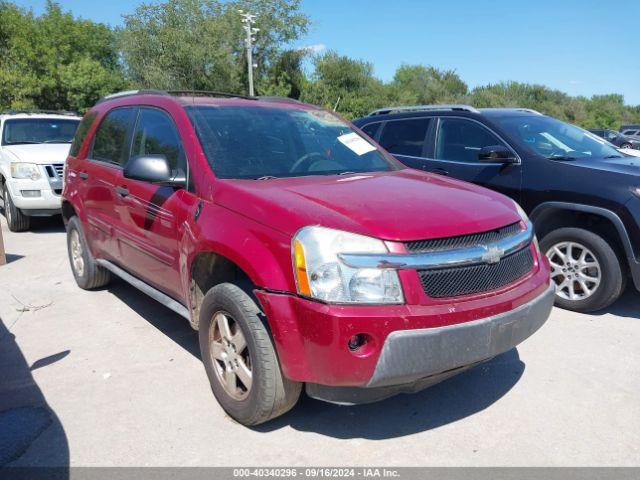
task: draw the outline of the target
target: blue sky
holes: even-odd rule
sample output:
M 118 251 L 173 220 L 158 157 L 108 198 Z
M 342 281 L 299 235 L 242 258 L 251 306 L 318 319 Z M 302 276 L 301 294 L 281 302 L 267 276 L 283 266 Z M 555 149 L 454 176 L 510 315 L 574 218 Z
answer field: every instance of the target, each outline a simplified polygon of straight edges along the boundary
M 372 62 L 377 76 L 384 80 L 390 80 L 398 66 L 404 63 L 433 65 L 439 68 L 456 70 L 471 87 L 506 80 L 543 84 L 574 95 L 621 93 L 628 104 L 640 105 L 640 37 L 638 33 L 640 14 L 640 0 L 625 0 L 610 2 L 587 0 L 438 0 L 303 0 L 302 8 L 310 17 L 313 23 L 310 32 L 297 46 L 313 45 Z M 60 5 L 78 16 L 115 25 L 121 24 L 121 15 L 132 12 L 140 1 L 132 0 L 89 1 L 85 0 L 59 0 Z M 17 0 L 18 4 L 31 8 L 37 13 L 42 11 L 45 0 Z

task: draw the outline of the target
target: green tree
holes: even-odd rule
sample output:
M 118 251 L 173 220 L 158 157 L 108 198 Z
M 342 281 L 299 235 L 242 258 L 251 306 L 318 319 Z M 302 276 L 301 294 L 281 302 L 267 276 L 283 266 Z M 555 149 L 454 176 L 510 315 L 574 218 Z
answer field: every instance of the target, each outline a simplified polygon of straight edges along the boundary
M 44 14 L 36 18 L 32 13 L 7 2 L 0 2 L 0 106 L 13 108 L 34 107 L 49 109 L 84 110 L 105 94 L 122 88 L 125 84 L 118 58 L 115 34 L 105 25 L 75 18 L 69 13 L 63 12 L 57 3 L 48 0 Z
M 453 70 L 442 71 L 432 66 L 414 65 L 401 65 L 396 71 L 391 87 L 395 91 L 394 95 L 399 103 L 412 104 L 453 103 L 459 100 L 467 94 L 468 87 Z
M 244 34 L 238 9 L 242 9 L 257 15 L 256 28 L 260 28 L 254 48 L 254 60 L 258 65 L 256 72 L 256 85 L 273 87 L 281 82 L 293 84 L 300 79 L 291 78 L 287 80 L 278 77 L 288 74 L 286 70 L 274 71 L 274 67 L 280 61 L 287 63 L 287 59 L 283 59 L 283 46 L 305 34 L 309 21 L 299 10 L 300 0 L 170 0 L 157 4 L 143 4 L 136 9 L 135 14 L 124 16 L 124 26 L 121 31 L 121 48 L 129 79 L 143 88 L 215 90 L 240 93 L 247 91 Z M 268 76 L 272 77 L 269 84 Z

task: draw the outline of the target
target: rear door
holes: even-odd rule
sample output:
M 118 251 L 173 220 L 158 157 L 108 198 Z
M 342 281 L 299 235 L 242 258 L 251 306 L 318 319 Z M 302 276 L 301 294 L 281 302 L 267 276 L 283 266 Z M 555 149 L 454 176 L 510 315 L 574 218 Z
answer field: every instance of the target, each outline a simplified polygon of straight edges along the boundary
M 183 295 L 179 273 L 178 224 L 183 221 L 193 203 L 193 195 L 186 190 L 125 178 L 121 175 L 118 179 L 116 191 L 120 199 L 119 220 L 122 230 L 119 235 L 119 247 L 121 262 L 125 269 L 129 269 L 137 276 L 175 298 L 181 299 Z M 164 155 L 168 160 L 175 175 L 186 175 L 189 167 L 178 131 L 170 115 L 163 110 L 151 107 L 140 107 L 132 138 L 130 158 L 151 155 Z
M 76 173 L 81 196 L 84 200 L 84 209 L 87 215 L 87 229 L 94 254 L 111 259 L 118 259 L 118 248 L 116 238 L 119 220 L 118 210 L 119 198 L 116 193 L 115 187 L 128 154 L 129 141 L 136 116 L 137 108 L 124 107 L 111 110 L 105 115 L 97 129 L 87 156 L 87 160 L 83 162 Z
M 490 163 L 479 161 L 479 154 L 482 147 L 497 146 L 503 146 L 511 149 L 515 157 L 519 158 L 515 150 L 496 134 L 483 124 L 475 120 L 461 117 L 443 116 L 438 119 L 434 137 L 433 158 L 440 169 L 450 176 L 486 187 L 500 192 L 520 202 L 520 193 L 522 181 L 522 166 L 521 161 L 514 164 L 506 164 L 498 162 Z

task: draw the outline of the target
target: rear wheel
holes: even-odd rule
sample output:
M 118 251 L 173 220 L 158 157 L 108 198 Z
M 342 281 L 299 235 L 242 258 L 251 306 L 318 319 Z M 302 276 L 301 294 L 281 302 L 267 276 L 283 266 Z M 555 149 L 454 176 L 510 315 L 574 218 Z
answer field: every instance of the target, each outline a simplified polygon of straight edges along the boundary
M 23 214 L 21 210 L 14 205 L 6 184 L 4 184 L 3 187 L 4 212 L 8 225 L 10 231 L 17 232 L 25 231 L 29 229 L 30 221 L 30 217 Z
M 592 312 L 606 307 L 619 298 L 626 285 L 626 277 L 619 258 L 604 238 L 592 232 L 578 228 L 561 228 L 545 236 L 541 242 L 541 249 L 546 253 L 551 265 L 551 277 L 556 286 L 556 305 L 562 308 L 582 312 Z
M 72 271 L 77 284 L 81 288 L 89 290 L 101 287 L 109 283 L 110 279 L 110 272 L 97 264 L 90 251 L 87 244 L 78 218 L 74 216 L 67 222 L 67 242 L 69 258 Z
M 632 145 L 628 143 L 622 144 L 620 148 L 627 149 L 631 149 L 632 147 Z
M 259 316 L 260 312 L 256 304 L 248 294 L 236 285 L 226 283 L 215 286 L 205 295 L 200 311 L 199 338 L 202 358 L 214 395 L 225 411 L 236 420 L 245 425 L 257 425 L 281 415 L 293 408 L 299 398 L 302 384 L 288 379 L 283 376 L 272 341 L 266 328 Z

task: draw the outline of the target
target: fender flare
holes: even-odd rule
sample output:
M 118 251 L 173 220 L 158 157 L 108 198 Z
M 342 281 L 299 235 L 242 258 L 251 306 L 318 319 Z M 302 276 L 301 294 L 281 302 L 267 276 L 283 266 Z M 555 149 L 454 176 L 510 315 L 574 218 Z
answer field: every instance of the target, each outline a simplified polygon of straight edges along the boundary
M 529 216 L 535 226 L 544 213 L 551 209 L 568 210 L 595 214 L 606 218 L 612 222 L 616 229 L 628 259 L 635 261 L 632 244 L 624 223 L 617 214 L 605 208 L 588 205 L 566 202 L 552 202 L 545 202 L 535 207 Z

